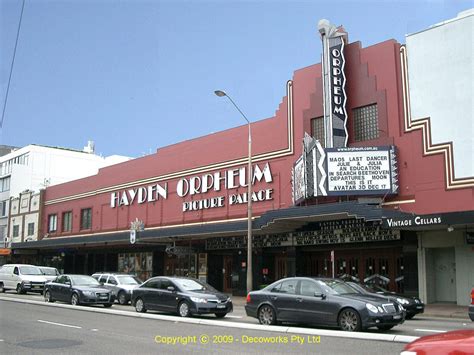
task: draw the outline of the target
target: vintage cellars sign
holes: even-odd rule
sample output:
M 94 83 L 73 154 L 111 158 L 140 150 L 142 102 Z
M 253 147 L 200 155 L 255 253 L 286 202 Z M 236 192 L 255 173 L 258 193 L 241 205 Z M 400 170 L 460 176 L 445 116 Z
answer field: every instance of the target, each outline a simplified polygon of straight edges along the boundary
M 231 169 L 178 180 L 176 186 L 176 192 L 177 196 L 184 199 L 205 194 L 211 191 L 219 191 L 236 189 L 240 187 L 247 187 L 247 168 L 243 167 L 238 169 Z M 135 203 L 140 204 L 147 202 L 151 202 L 168 199 L 168 183 L 137 187 L 111 193 L 111 197 L 110 204 L 111 208 L 122 206 L 129 206 Z M 194 211 L 213 208 L 224 207 L 227 203 L 230 205 L 247 204 L 247 193 L 227 193 L 229 194 L 219 196 L 199 199 L 193 199 L 189 201 L 183 201 L 182 206 L 182 212 Z M 266 163 L 263 169 L 257 164 L 253 167 L 252 185 L 258 182 L 272 183 L 272 175 L 269 163 Z M 273 200 L 273 188 L 252 191 L 252 201 L 255 202 Z

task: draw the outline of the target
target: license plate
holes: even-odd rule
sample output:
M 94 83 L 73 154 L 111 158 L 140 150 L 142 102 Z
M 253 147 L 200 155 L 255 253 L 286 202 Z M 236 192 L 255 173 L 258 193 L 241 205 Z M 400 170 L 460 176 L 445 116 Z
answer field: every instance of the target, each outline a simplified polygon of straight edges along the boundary
M 415 308 L 420 309 L 424 308 L 422 307 L 424 306 L 418 306 Z
M 217 305 L 217 308 L 225 308 L 225 305 Z
M 394 318 L 392 319 L 401 319 L 401 315 L 396 315 L 392 317 Z
M 33 288 L 40 288 L 40 286 L 36 285 L 34 285 Z

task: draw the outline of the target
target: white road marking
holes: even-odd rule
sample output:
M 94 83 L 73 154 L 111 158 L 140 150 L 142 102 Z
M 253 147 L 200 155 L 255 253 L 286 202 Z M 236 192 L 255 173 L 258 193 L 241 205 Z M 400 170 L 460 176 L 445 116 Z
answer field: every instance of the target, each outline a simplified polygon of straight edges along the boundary
M 242 316 L 238 316 L 226 315 L 225 318 L 229 318 L 242 319 L 243 317 Z
M 91 331 L 96 332 L 99 330 L 97 329 L 91 329 Z
M 38 322 L 49 324 L 56 325 L 60 326 L 73 328 L 82 329 L 82 327 L 78 326 L 70 325 L 59 323 L 47 321 L 42 320 L 38 320 Z
M 448 331 L 444 330 L 438 330 L 422 329 L 415 329 L 415 331 L 424 332 L 429 332 L 440 333 L 444 333 Z

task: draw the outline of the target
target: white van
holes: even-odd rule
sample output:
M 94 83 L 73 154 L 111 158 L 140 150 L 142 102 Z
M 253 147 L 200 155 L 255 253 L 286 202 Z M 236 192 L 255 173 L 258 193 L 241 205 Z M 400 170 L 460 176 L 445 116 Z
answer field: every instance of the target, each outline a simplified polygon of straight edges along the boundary
M 6 292 L 4 290 L 15 290 L 19 294 L 23 294 L 27 292 L 38 292 L 43 293 L 44 285 L 47 280 L 41 271 L 37 266 L 24 264 L 5 264 L 0 269 L 0 293 Z

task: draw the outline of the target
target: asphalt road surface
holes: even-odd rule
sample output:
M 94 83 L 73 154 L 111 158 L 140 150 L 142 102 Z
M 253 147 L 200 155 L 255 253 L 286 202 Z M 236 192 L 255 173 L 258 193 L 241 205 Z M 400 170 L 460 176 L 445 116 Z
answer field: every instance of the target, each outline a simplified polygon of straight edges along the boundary
M 425 335 L 439 333 L 459 329 L 474 329 L 474 323 L 467 319 L 433 318 L 427 317 L 422 314 L 414 316 L 414 319 L 405 321 L 402 325 L 398 325 L 389 331 L 381 331 L 375 328 L 367 330 L 366 333 L 381 334 L 403 335 L 420 337 Z M 234 311 L 221 320 L 227 322 L 235 322 L 242 323 L 259 324 L 257 319 L 246 316 L 244 307 L 240 305 L 234 305 Z M 3 297 L 7 297 L 11 298 L 33 300 L 43 302 L 43 296 L 39 294 L 29 293 L 25 295 L 18 295 L 12 292 L 8 292 L 0 295 Z M 116 303 L 111 309 L 135 312 L 134 308 L 130 305 L 122 306 Z M 217 319 L 212 315 L 205 315 L 194 318 L 207 319 Z M 301 326 L 310 329 L 315 329 L 314 325 L 313 327 Z M 161 314 L 157 312 L 149 312 L 153 314 Z
M 325 354 L 398 354 L 404 347 L 404 343 L 323 336 L 272 332 L 257 330 L 231 328 L 220 326 L 193 324 L 91 312 L 80 311 L 81 305 L 77 308 L 62 308 L 45 305 L 27 304 L 0 300 L 0 354 L 94 354 L 98 353 L 135 354 L 227 353 L 234 354 L 252 353 L 268 354 L 308 353 Z

